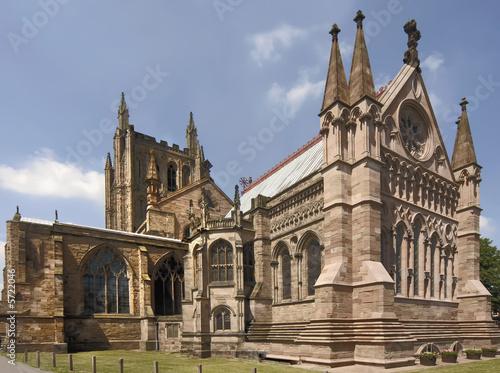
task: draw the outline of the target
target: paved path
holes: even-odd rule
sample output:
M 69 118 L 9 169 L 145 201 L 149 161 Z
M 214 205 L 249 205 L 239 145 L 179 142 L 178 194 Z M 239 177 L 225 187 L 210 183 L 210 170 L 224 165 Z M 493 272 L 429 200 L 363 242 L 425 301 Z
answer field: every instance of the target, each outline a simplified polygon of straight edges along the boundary
M 18 361 L 15 362 L 15 366 L 9 363 L 9 359 L 3 356 L 0 356 L 0 372 L 3 373 L 50 373 L 50 372 L 39 370 L 41 369 L 34 368 L 27 365 Z

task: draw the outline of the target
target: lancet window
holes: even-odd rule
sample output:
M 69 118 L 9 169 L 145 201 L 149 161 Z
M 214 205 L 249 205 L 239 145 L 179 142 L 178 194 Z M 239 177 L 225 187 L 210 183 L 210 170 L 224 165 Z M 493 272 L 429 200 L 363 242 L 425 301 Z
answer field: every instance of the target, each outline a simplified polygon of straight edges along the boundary
M 154 277 L 154 296 L 155 314 L 160 315 L 172 315 L 181 314 L 182 312 L 181 304 L 184 297 L 184 270 L 182 264 L 175 258 L 172 256 L 163 261 L 157 270 Z

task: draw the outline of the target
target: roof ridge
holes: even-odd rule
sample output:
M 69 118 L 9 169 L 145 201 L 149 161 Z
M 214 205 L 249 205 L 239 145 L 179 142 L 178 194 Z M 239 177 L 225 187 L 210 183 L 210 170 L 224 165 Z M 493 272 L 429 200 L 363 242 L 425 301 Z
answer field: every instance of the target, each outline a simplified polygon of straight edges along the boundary
M 253 182 L 243 189 L 242 195 L 250 190 L 259 184 L 273 174 L 295 159 L 318 143 L 322 138 L 321 133 L 309 141 L 304 145 L 293 153 L 259 177 L 256 181 Z

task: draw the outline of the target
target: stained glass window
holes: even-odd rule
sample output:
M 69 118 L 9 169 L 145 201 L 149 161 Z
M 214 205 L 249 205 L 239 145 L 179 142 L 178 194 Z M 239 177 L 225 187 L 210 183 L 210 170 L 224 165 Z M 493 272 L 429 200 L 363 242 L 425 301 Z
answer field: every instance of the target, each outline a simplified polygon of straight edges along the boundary
M 231 319 L 230 321 L 231 314 L 230 310 L 226 308 L 221 308 L 216 312 L 215 317 L 215 330 L 220 330 L 224 331 L 232 329 L 231 328 Z
M 181 304 L 184 297 L 184 270 L 182 264 L 173 257 L 168 257 L 159 267 L 154 278 L 155 306 L 155 314 L 160 315 L 170 315 L 181 314 L 182 312 Z
M 307 270 L 308 278 L 308 295 L 314 295 L 315 291 L 314 286 L 321 272 L 321 248 L 319 243 L 317 240 L 313 240 L 309 245 L 307 253 L 307 264 L 308 272 Z
M 214 245 L 211 250 L 211 259 L 212 281 L 233 281 L 233 251 L 231 245 L 227 241 L 221 240 Z
M 103 313 L 129 313 L 129 280 L 127 276 L 127 272 L 126 265 L 123 259 L 117 256 L 114 251 L 108 248 L 105 248 L 98 251 L 87 263 L 84 270 L 83 280 L 84 290 L 84 310 L 86 314 Z
M 288 250 L 285 250 L 282 255 L 282 269 L 283 299 L 291 299 L 291 259 L 290 254 Z

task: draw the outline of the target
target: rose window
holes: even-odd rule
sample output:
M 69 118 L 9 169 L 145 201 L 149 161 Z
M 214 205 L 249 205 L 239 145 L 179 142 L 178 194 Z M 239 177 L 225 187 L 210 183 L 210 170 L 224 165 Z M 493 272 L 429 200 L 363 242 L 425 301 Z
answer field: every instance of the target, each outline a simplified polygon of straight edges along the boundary
M 405 145 L 408 150 L 414 157 L 419 158 L 423 157 L 425 152 L 427 139 L 428 135 L 426 126 L 421 116 L 412 110 L 404 110 L 400 117 L 400 131 Z

